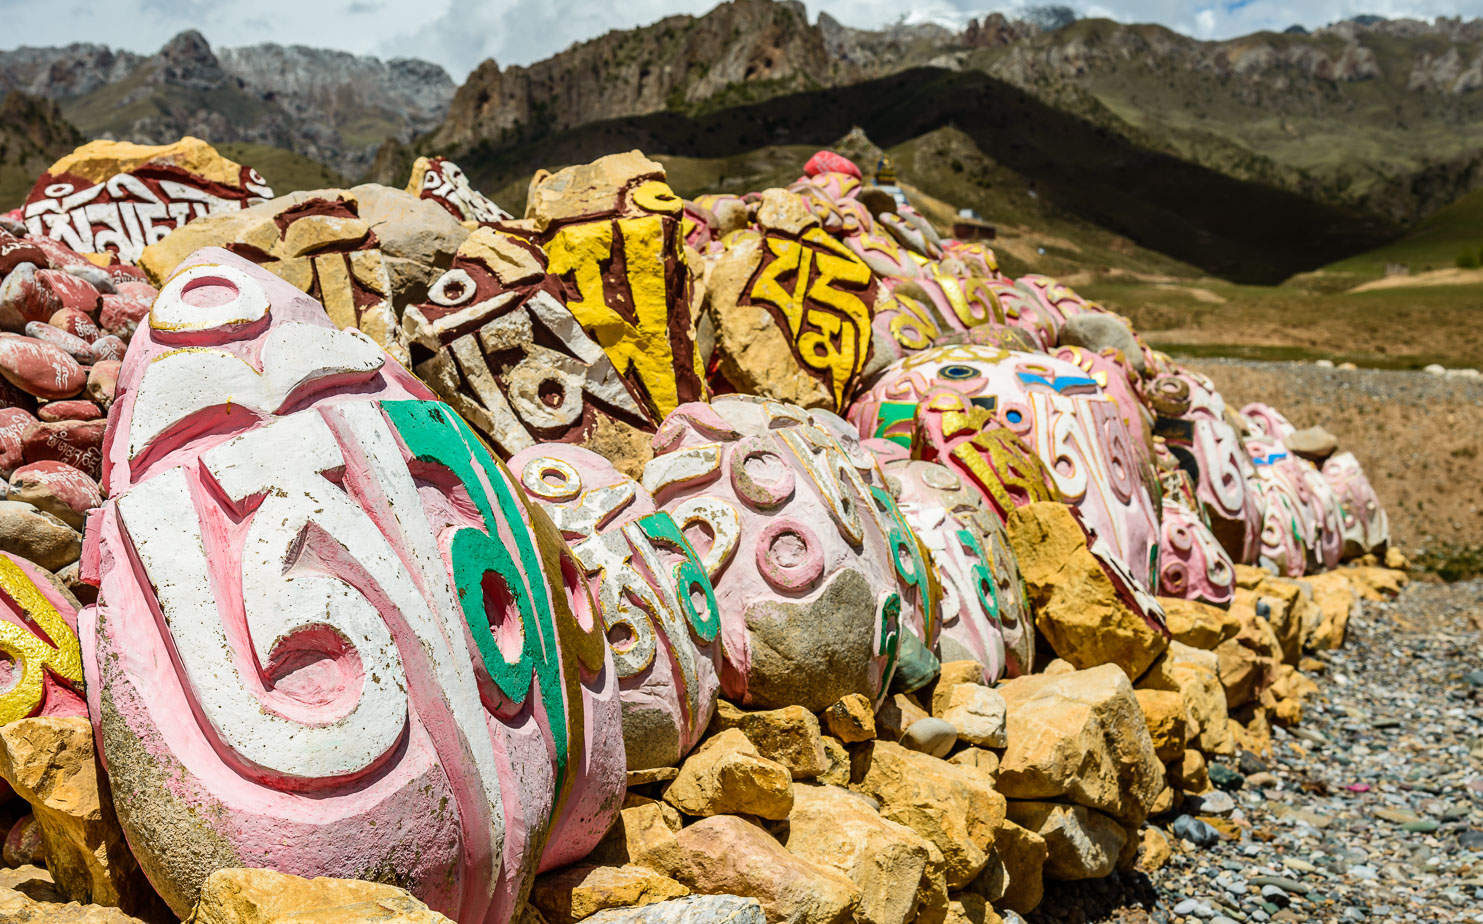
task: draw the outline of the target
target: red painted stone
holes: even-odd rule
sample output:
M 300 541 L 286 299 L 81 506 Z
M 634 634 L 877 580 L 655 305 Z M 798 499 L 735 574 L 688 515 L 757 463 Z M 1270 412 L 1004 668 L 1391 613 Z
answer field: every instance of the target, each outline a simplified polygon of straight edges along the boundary
M 12 473 L 9 482 L 12 493 L 39 486 L 79 518 L 102 503 L 101 493 L 97 482 L 85 472 L 63 462 L 52 460 L 45 460 L 21 466 Z
M 0 374 L 21 390 L 36 397 L 52 400 L 72 397 L 80 391 L 86 382 L 86 373 L 76 360 L 58 347 L 33 338 L 13 336 L 0 339 Z
M 804 167 L 804 174 L 811 177 L 830 172 L 847 174 L 858 179 L 861 177 L 861 171 L 857 165 L 843 156 L 831 151 L 824 150 L 816 153 L 807 161 Z
M 66 420 L 53 422 L 37 422 L 27 429 L 22 438 L 22 459 L 26 464 L 50 460 L 59 461 L 76 468 L 95 479 L 101 477 L 102 446 L 106 424 L 104 420 Z
M 43 236 L 27 235 L 25 240 L 45 253 L 47 260 L 47 267 L 37 267 L 44 268 L 60 269 L 66 266 L 89 264 L 88 260 L 58 241 Z
M 127 350 L 127 344 L 119 337 L 109 333 L 95 341 L 92 345 L 95 360 L 113 359 L 122 360 Z
M 48 269 L 38 271 L 36 275 L 61 303 L 60 307 L 72 308 L 91 314 L 98 310 L 100 303 L 100 291 L 84 279 L 61 270 Z M 53 312 L 49 312 L 37 320 L 43 320 Z
M 116 294 L 103 297 L 103 305 L 99 318 L 99 325 L 104 330 L 121 336 L 130 335 L 148 313 L 157 293 L 153 286 L 143 283 L 118 283 Z
M 61 329 L 90 343 L 102 336 L 102 332 L 89 314 L 70 308 L 63 308 L 56 312 L 48 319 L 47 323 L 54 327 Z
M 148 278 L 142 269 L 136 266 L 125 264 L 116 264 L 105 268 L 116 285 L 121 283 L 134 282 L 148 284 Z
M 37 268 L 44 268 L 48 265 L 45 253 L 32 243 L 0 230 L 0 278 L 4 278 L 21 263 L 31 263 Z
M 102 410 L 92 401 L 80 399 L 52 402 L 41 406 L 36 414 L 43 422 L 99 420 L 104 417 Z
M 13 408 L 0 408 L 0 472 L 7 475 L 22 464 L 22 437 L 28 428 L 37 423 L 37 419 L 25 409 Z
M 62 271 L 47 269 L 39 269 L 32 272 L 21 270 L 11 274 L 0 289 L 0 327 L 12 331 L 20 331 L 30 321 L 45 321 L 62 308 L 71 307 L 84 312 L 96 311 L 100 297 L 96 288 L 84 280 Z
M 57 347 L 83 363 L 91 363 L 95 358 L 94 350 L 87 341 L 62 329 L 41 321 L 30 321 L 25 326 L 26 336 L 45 342 Z

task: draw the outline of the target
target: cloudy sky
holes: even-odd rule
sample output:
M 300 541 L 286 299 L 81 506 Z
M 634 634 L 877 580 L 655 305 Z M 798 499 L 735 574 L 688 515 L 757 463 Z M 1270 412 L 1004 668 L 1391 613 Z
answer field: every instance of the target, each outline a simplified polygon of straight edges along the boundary
M 702 13 L 716 0 L 426 0 L 108 0 L 106 13 L 92 0 L 0 0 L 0 48 L 86 41 L 150 53 L 182 28 L 198 28 L 215 47 L 270 42 L 334 47 L 360 54 L 421 57 L 441 64 L 459 81 L 482 59 L 492 57 L 502 65 L 530 63 L 609 30 L 647 23 L 673 13 Z M 1198 37 L 1223 38 L 1263 29 L 1281 29 L 1295 23 L 1314 27 L 1362 13 L 1429 19 L 1441 15 L 1483 16 L 1483 0 L 1213 0 L 1062 0 L 1086 16 L 1103 16 L 1126 22 L 1157 22 Z M 1024 0 L 807 0 L 811 17 L 824 10 L 849 26 L 872 27 L 905 18 L 956 24 L 996 9 L 1012 13 Z

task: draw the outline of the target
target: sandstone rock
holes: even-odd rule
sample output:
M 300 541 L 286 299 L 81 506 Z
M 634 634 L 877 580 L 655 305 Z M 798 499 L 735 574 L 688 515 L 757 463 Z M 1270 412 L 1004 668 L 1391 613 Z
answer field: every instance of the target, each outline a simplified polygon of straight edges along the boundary
M 587 859 L 592 862 L 620 866 L 637 860 L 653 851 L 671 847 L 674 843 L 674 835 L 682 828 L 682 819 L 678 811 L 667 803 L 630 793 L 626 797 L 618 819 Z
M 116 392 L 118 378 L 122 363 L 118 360 L 103 360 L 94 364 L 89 370 L 86 385 L 87 396 L 105 409 L 111 406 Z
M 1140 689 L 1135 692 L 1159 760 L 1165 762 L 1179 757 L 1183 754 L 1186 744 L 1186 712 L 1184 700 L 1178 692 Z
M 1254 591 L 1271 573 L 1260 567 L 1237 563 L 1235 567 L 1236 581 L 1237 587 Z
M 9 924 L 145 924 L 139 919 L 127 914 L 117 908 L 92 904 L 64 903 L 33 899 L 27 892 L 6 888 L 0 888 L 0 919 Z
M 1170 648 L 1139 682 L 1140 689 L 1173 691 L 1179 693 L 1185 707 L 1187 739 L 1203 750 L 1217 754 L 1232 754 L 1234 746 L 1228 732 L 1228 711 L 1225 689 L 1221 682 L 1219 656 L 1214 652 L 1197 649 L 1176 641 L 1171 643 Z
M 702 817 L 724 814 L 749 814 L 780 821 L 787 817 L 792 805 L 791 778 L 787 767 L 762 757 L 753 743 L 738 729 L 729 729 L 707 740 L 682 765 L 678 776 L 665 792 L 665 800 L 685 814 Z
M 823 772 L 830 764 L 825 752 L 818 719 L 802 707 L 790 706 L 782 709 L 748 712 L 721 699 L 711 721 L 709 733 L 713 735 L 731 728 L 740 729 L 762 757 L 785 766 L 794 779 L 812 778 Z
M 888 742 L 878 741 L 869 745 L 868 766 L 856 788 L 880 801 L 882 817 L 906 825 L 939 848 L 946 864 L 946 879 L 949 888 L 961 888 L 974 879 L 985 865 L 995 832 L 1004 819 L 1004 797 L 978 772 L 921 754 Z
M 1045 840 L 1047 852 L 1043 875 L 1060 881 L 1101 878 L 1111 873 L 1127 839 L 1127 835 L 1122 826 L 1107 816 L 1082 806 L 1043 802 L 1025 802 L 1011 801 L 1008 807 L 1009 818 L 1017 824 L 1037 833 Z
M 595 913 L 611 908 L 647 905 L 687 895 L 690 890 L 676 881 L 645 867 L 630 865 L 618 867 L 577 864 L 536 877 L 528 899 L 541 913 L 547 924 L 573 924 Z
M 51 874 L 42 867 L 27 863 L 8 869 L 0 868 L 0 889 L 14 890 L 23 894 L 35 901 L 64 904 L 68 901 L 66 897 L 56 886 Z
M 1141 844 L 1136 869 L 1146 873 L 1156 872 L 1164 867 L 1172 856 L 1172 849 L 1167 835 L 1157 828 L 1149 826 L 1141 830 Z
M 26 558 L 51 571 L 56 571 L 77 559 L 81 552 L 82 536 L 63 521 L 24 502 L 12 500 L 0 500 L 0 549 Z
M 1240 630 L 1240 622 L 1226 610 L 1197 601 L 1176 598 L 1160 597 L 1159 601 L 1164 610 L 1166 625 L 1173 639 L 1189 646 L 1202 649 L 1213 650 L 1222 642 L 1236 636 Z
M 1081 669 L 1109 663 L 1117 664 L 1131 679 L 1137 679 L 1167 646 L 1168 638 L 1134 598 L 1115 584 L 1101 561 L 1087 546 L 1086 534 L 1067 505 L 1054 502 L 1038 502 L 1012 510 L 1007 522 L 1008 533 L 1026 584 L 1038 628 L 1058 655 Z
M 586 924 L 766 924 L 767 919 L 760 904 L 755 898 L 730 895 L 689 895 L 684 897 L 635 908 L 605 910 L 586 919 Z
M 1259 601 L 1266 604 L 1265 617 L 1280 645 L 1280 660 L 1295 665 L 1300 657 L 1303 643 L 1305 617 L 1309 616 L 1309 608 L 1313 606 L 1311 594 L 1307 594 L 1300 581 L 1269 575 L 1255 591 L 1238 591 L 1232 610 L 1250 609 L 1260 612 Z
M 1302 457 L 1319 465 L 1338 450 L 1339 442 L 1337 437 L 1320 425 L 1293 432 L 1283 437 L 1282 441 L 1289 450 Z
M 364 881 L 323 878 L 307 879 L 266 869 L 228 868 L 215 871 L 204 882 L 200 899 L 185 924 L 451 924 L 448 918 L 429 909 L 405 890 L 392 885 Z
M 1270 688 L 1270 692 L 1276 700 L 1276 707 L 1273 713 L 1273 717 L 1277 723 L 1286 727 L 1294 726 L 1301 723 L 1305 701 L 1309 697 L 1318 693 L 1319 686 L 1292 665 L 1283 664 L 1278 667 L 1276 679 Z
M 1382 600 L 1394 596 L 1409 583 L 1409 577 L 1404 571 L 1372 566 L 1344 568 L 1344 572 L 1364 600 Z
M 1305 580 L 1312 589 L 1314 601 L 1322 613 L 1319 625 L 1306 640 L 1307 647 L 1317 650 L 1333 650 L 1342 646 L 1347 630 L 1348 622 L 1359 597 L 1344 569 L 1307 576 Z
M 33 807 L 49 870 L 60 890 L 73 900 L 120 907 L 131 913 L 153 915 L 164 911 L 128 848 L 116 818 L 108 791 L 100 788 L 91 726 L 86 718 L 37 717 L 18 720 L 0 728 L 0 776 Z
M 954 754 L 948 759 L 949 763 L 973 769 L 982 774 L 990 781 L 991 785 L 996 778 L 999 765 L 999 755 L 994 751 L 972 746 L 965 748 Z
M 844 787 L 849 785 L 852 767 L 851 755 L 840 740 L 831 736 L 825 736 L 823 740 L 828 766 L 816 779 L 821 783 Z
M 40 461 L 21 466 L 12 473 L 9 484 L 8 499 L 28 503 L 77 529 L 82 528 L 86 512 L 102 503 L 99 485 L 91 477 L 71 466 L 58 461 Z
M 1228 710 L 1253 702 L 1275 680 L 1277 667 L 1283 660 L 1282 646 L 1267 620 L 1259 615 L 1253 607 L 1243 604 L 1239 598 L 1234 604 L 1231 611 L 1241 621 L 1241 631 L 1237 636 L 1222 643 L 1216 649 L 1220 665 L 1220 680 L 1225 689 Z
M 1098 808 L 1129 825 L 1141 823 L 1162 787 L 1164 772 L 1144 722 L 1133 687 L 1117 666 L 1109 665 L 1057 676 L 1032 675 L 1008 681 L 998 687 L 1008 706 L 1008 746 L 1001 758 L 997 789 L 1012 799 L 1043 799 L 1064 797 L 1080 805 Z
M 1003 924 L 1003 920 L 985 898 L 972 892 L 961 892 L 953 896 L 949 901 L 943 924 Z
M 931 701 L 931 714 L 941 718 L 954 687 L 959 684 L 984 685 L 983 666 L 974 660 L 958 660 L 942 662 L 937 682 L 933 689 Z
M 860 890 L 843 874 L 793 855 L 763 829 L 733 815 L 719 815 L 701 820 L 679 832 L 675 852 L 655 861 L 655 868 L 679 881 L 693 892 L 709 894 L 728 893 L 755 897 L 760 903 L 768 921 L 795 924 L 847 924 L 860 900 Z
M 21 390 L 36 397 L 53 400 L 71 397 L 81 391 L 86 382 L 86 373 L 74 358 L 56 346 L 30 337 L 0 337 L 0 375 Z
M 855 693 L 847 695 L 826 709 L 822 715 L 830 733 L 845 743 L 855 743 L 872 739 L 876 736 L 875 716 L 869 699 L 862 694 Z
M 937 758 L 946 757 L 958 740 L 958 732 L 953 724 L 942 719 L 927 717 L 913 722 L 901 736 L 900 743 L 911 750 Z
M 1041 835 L 1006 818 L 995 834 L 995 849 L 1006 876 L 1001 897 L 994 900 L 1000 908 L 1026 914 L 1039 905 L 1043 895 L 1043 881 L 1044 865 L 1048 855 L 1046 840 Z
M 952 686 L 947 696 L 941 717 L 955 728 L 959 739 L 981 747 L 1004 747 L 1006 743 L 1006 715 L 1004 698 L 992 689 L 974 683 L 959 683 Z M 938 698 L 934 694 L 934 706 Z
M 903 924 L 916 918 L 922 905 L 945 905 L 947 898 L 942 856 L 935 846 L 904 825 L 883 819 L 865 796 L 830 786 L 794 784 L 794 807 L 790 815 L 786 847 L 794 855 L 845 874 L 860 890 L 862 896 L 854 914 L 857 924 Z
M 897 693 L 885 700 L 875 715 L 874 721 L 876 737 L 884 740 L 899 741 L 913 723 L 930 717 L 910 694 Z

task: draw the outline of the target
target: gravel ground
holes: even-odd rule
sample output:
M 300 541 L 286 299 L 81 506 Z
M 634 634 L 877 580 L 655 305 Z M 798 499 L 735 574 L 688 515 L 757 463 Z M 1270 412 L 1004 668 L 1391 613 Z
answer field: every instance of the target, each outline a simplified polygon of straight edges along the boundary
M 1205 848 L 1169 835 L 1175 849 L 1168 865 L 1150 874 L 1127 874 L 1098 883 L 1047 884 L 1045 901 L 1030 922 L 1091 921 L 1229 924 L 1233 921 L 1382 922 L 1483 922 L 1483 580 L 1450 584 L 1414 583 L 1395 601 L 1363 604 L 1350 623 L 1346 648 L 1321 655 L 1326 666 L 1299 728 L 1274 730 L 1273 758 L 1265 769 L 1250 757 L 1226 763 L 1238 778 L 1229 782 L 1231 818 L 1241 829 L 1240 841 L 1222 840 Z

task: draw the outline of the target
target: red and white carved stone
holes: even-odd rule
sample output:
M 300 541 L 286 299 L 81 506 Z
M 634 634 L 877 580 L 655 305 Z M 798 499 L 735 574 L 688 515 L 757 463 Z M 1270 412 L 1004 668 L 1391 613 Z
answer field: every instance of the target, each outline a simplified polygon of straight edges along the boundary
M 1162 504 L 1161 541 L 1158 581 L 1158 595 L 1195 600 L 1218 606 L 1227 606 L 1233 598 L 1235 587 L 1234 564 L 1197 513 L 1177 500 L 1165 496 Z

